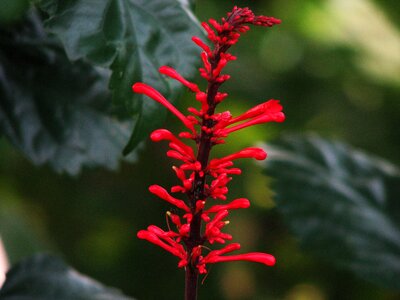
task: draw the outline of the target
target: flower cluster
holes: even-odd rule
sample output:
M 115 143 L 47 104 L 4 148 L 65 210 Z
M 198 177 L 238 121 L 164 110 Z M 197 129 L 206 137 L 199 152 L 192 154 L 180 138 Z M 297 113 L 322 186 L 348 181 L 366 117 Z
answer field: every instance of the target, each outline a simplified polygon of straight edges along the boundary
M 235 7 L 220 23 L 212 19 L 202 24 L 213 47 L 210 47 L 198 37 L 192 37 L 193 42 L 201 48 L 201 58 L 204 66 L 199 69 L 201 75 L 208 83 L 206 91 L 202 91 L 199 86 L 185 79 L 175 70 L 168 66 L 163 66 L 159 69 L 160 73 L 180 82 L 195 94 L 195 98 L 200 104 L 200 108 L 188 107 L 189 115 L 185 115 L 177 109 L 162 95 L 158 91 L 143 83 L 136 83 L 131 87 L 135 93 L 143 94 L 160 103 L 170 111 L 182 122 L 186 129 L 177 136 L 165 129 L 155 130 L 150 136 L 152 141 L 156 142 L 167 140 L 170 148 L 167 152 L 167 156 L 178 161 L 179 166 L 173 166 L 173 170 L 179 180 L 179 185 L 173 186 L 169 192 L 159 185 L 151 185 L 148 191 L 182 211 L 180 215 L 167 211 L 168 223 L 168 231 L 153 225 L 138 232 L 137 236 L 159 246 L 179 258 L 178 266 L 192 269 L 196 273 L 207 273 L 206 265 L 214 263 L 241 260 L 257 262 L 270 266 L 274 265 L 275 259 L 272 255 L 258 252 L 233 255 L 226 255 L 241 248 L 238 243 L 232 243 L 213 251 L 204 244 L 224 244 L 233 239 L 231 235 L 223 232 L 224 227 L 229 223 L 227 219 L 230 210 L 243 209 L 250 207 L 250 201 L 244 198 L 236 199 L 226 203 L 229 183 L 232 179 L 231 175 L 239 175 L 242 171 L 234 166 L 234 160 L 243 158 L 265 159 L 267 155 L 262 149 L 250 147 L 221 158 L 209 159 L 211 148 L 215 145 L 224 143 L 230 133 L 254 125 L 273 121 L 282 122 L 285 118 L 278 100 L 270 100 L 258 105 L 234 118 L 229 111 L 217 113 L 215 111 L 217 105 L 227 98 L 228 94 L 219 91 L 220 86 L 231 77 L 222 72 L 227 63 L 237 58 L 226 51 L 239 40 L 240 35 L 248 30 L 250 24 L 269 27 L 281 22 L 273 17 L 255 16 L 250 9 Z M 196 142 L 195 150 L 183 141 L 189 139 Z M 177 198 L 171 194 L 179 193 L 183 196 Z M 215 200 L 223 201 L 215 205 Z

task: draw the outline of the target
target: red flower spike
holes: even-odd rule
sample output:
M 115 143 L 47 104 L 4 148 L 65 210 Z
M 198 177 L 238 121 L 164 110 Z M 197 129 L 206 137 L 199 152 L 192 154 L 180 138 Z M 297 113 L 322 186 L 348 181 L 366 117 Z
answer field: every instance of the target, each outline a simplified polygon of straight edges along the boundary
M 149 97 L 158 102 L 164 106 L 168 109 L 181 120 L 184 125 L 189 129 L 194 132 L 194 128 L 192 123 L 178 110 L 164 97 L 156 90 L 153 88 L 143 83 L 136 83 L 132 86 L 132 90 L 136 93 L 140 94 L 144 94 Z
M 132 86 L 134 92 L 146 95 L 169 109 L 189 130 L 175 135 L 165 129 L 154 130 L 150 137 L 155 143 L 164 140 L 170 141 L 167 156 L 179 160 L 179 165 L 172 167 L 180 183 L 171 188 L 171 193 L 179 192 L 185 194 L 186 200 L 174 198 L 162 186 L 154 185 L 149 187 L 150 192 L 178 208 L 181 212 L 167 213 L 168 232 L 154 225 L 138 232 L 138 237 L 161 247 L 179 258 L 178 267 L 185 267 L 187 277 L 197 282 L 197 275 L 207 273 L 206 264 L 242 260 L 257 262 L 270 266 L 275 263 L 275 258 L 270 254 L 255 252 L 236 255 L 225 255 L 241 248 L 238 243 L 229 244 L 218 250 L 210 250 L 205 244 L 224 243 L 232 239 L 231 235 L 220 231 L 230 222 L 225 220 L 231 210 L 248 208 L 250 204 L 249 199 L 239 198 L 225 204 L 206 205 L 210 198 L 216 201 L 227 199 L 228 187 L 232 175 L 239 175 L 242 170 L 233 167 L 233 161 L 240 158 L 253 158 L 259 160 L 265 159 L 267 155 L 262 149 L 250 147 L 224 157 L 209 160 L 211 150 L 214 145 L 223 144 L 230 133 L 254 125 L 273 121 L 282 122 L 285 118 L 278 100 L 270 100 L 256 106 L 234 118 L 229 111 L 217 113 L 215 107 L 229 95 L 219 91 L 220 86 L 231 76 L 222 73 L 228 62 L 237 59 L 227 50 L 238 41 L 241 35 L 250 29 L 249 25 L 269 27 L 280 23 L 280 20 L 271 17 L 257 16 L 248 8 L 239 8 L 235 6 L 227 16 L 219 21 L 210 18 L 209 23 L 202 23 L 210 41 L 211 47 L 196 36 L 191 40 L 202 49 L 200 56 L 203 66 L 199 70 L 200 74 L 207 82 L 207 91 L 201 91 L 198 85 L 187 80 L 174 69 L 168 66 L 163 66 L 159 69 L 160 73 L 178 81 L 195 93 L 196 99 L 202 107 L 188 107 L 189 116 L 185 116 L 157 91 L 144 83 L 137 83 Z M 181 139 L 192 139 L 195 143 L 194 148 L 186 144 Z M 186 295 L 184 299 L 193 299 L 195 295 Z M 202 255 L 203 249 L 208 249 L 207 255 Z

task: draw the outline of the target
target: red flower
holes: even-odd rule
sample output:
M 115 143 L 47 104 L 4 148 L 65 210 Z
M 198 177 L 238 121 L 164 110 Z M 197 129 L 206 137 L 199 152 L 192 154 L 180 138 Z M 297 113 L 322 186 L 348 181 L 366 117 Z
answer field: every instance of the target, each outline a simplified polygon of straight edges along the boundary
M 188 107 L 190 115 L 186 116 L 176 108 L 156 90 L 143 83 L 136 83 L 131 87 L 135 93 L 143 94 L 162 104 L 176 116 L 190 132 L 180 132 L 178 137 L 165 129 L 157 129 L 150 136 L 153 142 L 168 140 L 170 149 L 166 155 L 181 162 L 179 166 L 172 167 L 181 184 L 171 187 L 171 193 L 183 193 L 187 200 L 175 198 L 159 185 L 151 185 L 149 191 L 182 211 L 182 216 L 167 211 L 168 218 L 176 228 L 165 231 L 153 225 L 138 232 L 138 237 L 157 245 L 179 258 L 179 267 L 186 267 L 196 273 L 207 273 L 206 264 L 239 260 L 258 262 L 270 266 L 274 265 L 275 259 L 272 255 L 258 252 L 226 256 L 226 254 L 240 249 L 240 245 L 236 243 L 229 244 L 218 250 L 212 250 L 203 257 L 204 244 L 224 243 L 232 239 L 231 235 L 221 231 L 230 222 L 226 220 L 230 210 L 249 208 L 250 204 L 249 200 L 244 198 L 236 199 L 226 204 L 209 203 L 209 199 L 226 201 L 228 192 L 228 184 L 232 179 L 231 175 L 239 175 L 241 170 L 233 167 L 233 160 L 244 158 L 265 159 L 267 155 L 261 148 L 249 147 L 221 158 L 208 159 L 213 145 L 224 143 L 224 139 L 233 132 L 258 124 L 270 122 L 282 122 L 285 118 L 278 100 L 270 100 L 256 106 L 234 118 L 229 111 L 217 113 L 215 111 L 217 105 L 227 98 L 228 94 L 218 91 L 222 83 L 229 79 L 229 75 L 223 73 L 225 66 L 237 58 L 226 51 L 237 42 L 241 34 L 247 31 L 250 24 L 268 27 L 281 23 L 277 18 L 262 16 L 255 16 L 249 8 L 235 8 L 219 23 L 211 18 L 208 23 L 201 23 L 214 47 L 210 47 L 198 37 L 191 38 L 202 50 L 201 57 L 203 64 L 199 74 L 208 81 L 207 91 L 201 91 L 198 85 L 187 80 L 171 67 L 163 66 L 159 69 L 160 73 L 178 81 L 195 94 L 195 99 L 202 104 L 200 108 Z M 196 144 L 195 150 L 182 141 L 191 138 Z M 205 226 L 200 226 L 203 221 Z

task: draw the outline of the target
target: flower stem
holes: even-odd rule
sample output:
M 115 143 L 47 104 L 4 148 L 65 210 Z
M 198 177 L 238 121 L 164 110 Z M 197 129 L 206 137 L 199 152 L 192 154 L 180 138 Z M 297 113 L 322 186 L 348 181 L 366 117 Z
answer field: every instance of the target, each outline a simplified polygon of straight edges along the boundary
M 205 242 L 201 236 L 201 215 L 202 211 L 195 213 L 197 200 L 204 200 L 205 196 L 204 190 L 205 184 L 205 179 L 206 175 L 200 176 L 200 174 L 196 173 L 193 187 L 190 198 L 190 205 L 192 210 L 193 216 L 190 226 L 190 234 L 186 242 L 188 257 L 188 261 L 191 262 L 191 254 L 194 247 L 201 245 Z M 197 300 L 198 275 L 198 271 L 195 266 L 197 262 L 192 262 L 186 267 L 185 276 L 185 300 Z M 197 159 L 201 163 L 203 171 L 207 168 L 210 152 L 212 147 L 211 136 L 204 131 L 202 131 L 199 141 Z M 213 115 L 215 110 L 215 95 L 216 95 L 220 84 L 210 82 L 208 88 L 208 95 L 207 100 L 209 107 L 207 114 L 209 115 Z M 214 125 L 207 120 L 204 116 L 201 125 L 210 128 Z
M 191 265 L 190 264 L 186 267 L 185 276 L 185 300 L 197 300 L 197 295 L 198 277 L 198 273 L 196 269 Z

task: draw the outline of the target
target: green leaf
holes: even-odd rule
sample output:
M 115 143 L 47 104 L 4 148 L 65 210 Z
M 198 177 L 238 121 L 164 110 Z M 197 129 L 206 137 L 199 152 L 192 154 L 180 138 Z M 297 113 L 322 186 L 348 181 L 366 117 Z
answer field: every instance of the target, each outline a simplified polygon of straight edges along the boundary
M 62 260 L 48 255 L 40 254 L 26 259 L 13 267 L 6 275 L 6 280 L 0 292 L 0 299 L 5 300 L 73 300 L 103 300 L 107 299 L 120 300 L 134 300 L 125 296 L 116 289 L 108 288 L 93 280 L 77 272 L 73 269 L 67 266 Z
M 200 51 L 191 41 L 192 35 L 203 35 L 197 21 L 189 9 L 189 2 L 185 0 L 112 0 L 98 1 L 76 0 L 35 0 L 39 7 L 49 14 L 46 24 L 47 29 L 59 37 L 63 44 L 70 60 L 85 59 L 98 66 L 110 68 L 112 73 L 109 85 L 113 94 L 113 100 L 122 114 L 135 115 L 140 115 L 128 146 L 124 152 L 130 152 L 144 136 L 161 124 L 165 116 L 165 109 L 159 104 L 147 104 L 150 100 L 131 92 L 131 87 L 134 82 L 145 82 L 163 93 L 170 101 L 174 101 L 177 97 L 181 88 L 176 82 L 166 79 L 158 73 L 158 68 L 163 65 L 168 65 L 173 67 L 186 77 L 192 77 L 199 61 L 198 55 Z
M 267 149 L 269 156 L 266 163 L 266 173 L 271 176 L 275 182 L 277 208 L 283 215 L 288 225 L 298 238 L 305 251 L 329 261 L 344 269 L 350 270 L 362 278 L 392 289 L 399 289 L 400 275 L 400 206 L 399 202 L 400 172 L 398 168 L 388 162 L 368 155 L 343 144 L 329 141 L 313 136 L 290 136 L 274 143 Z
M 121 122 L 112 116 L 110 107 L 111 97 L 107 87 L 108 74 L 80 61 L 71 64 L 57 42 L 45 34 L 38 16 L 33 12 L 26 22 L 17 26 L 0 29 L 0 131 L 30 159 L 38 165 L 49 163 L 55 171 L 76 174 L 84 166 L 102 166 L 113 169 L 117 167 L 122 149 L 129 137 L 132 125 L 128 122 Z

